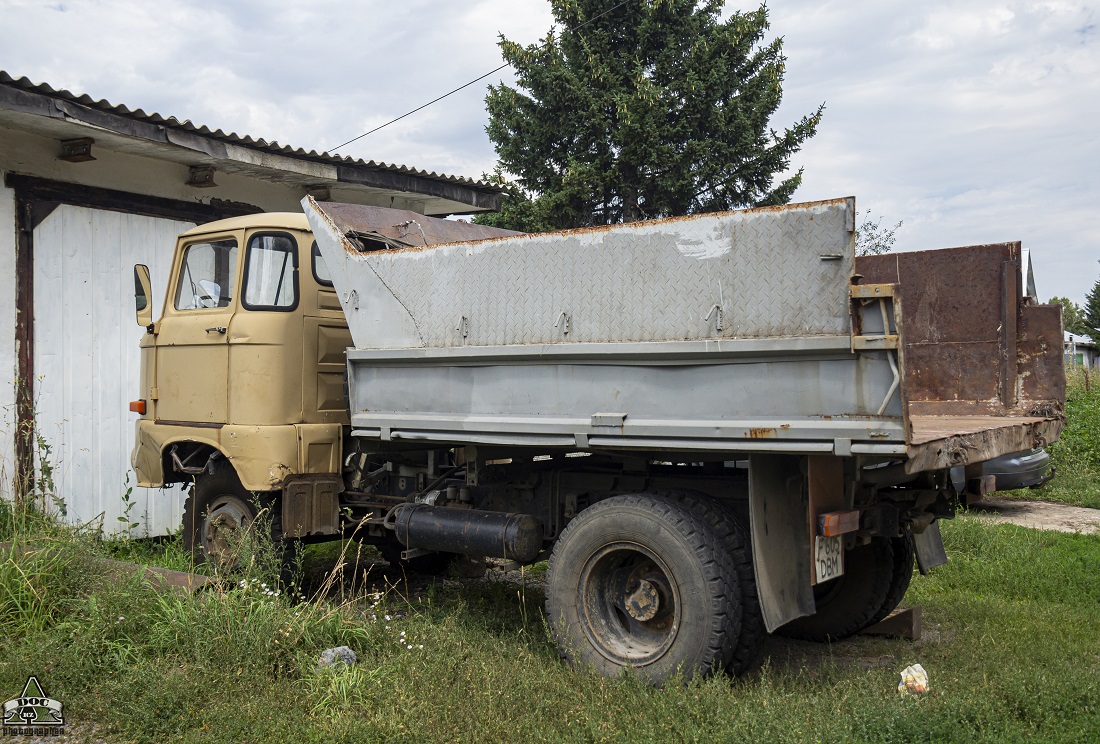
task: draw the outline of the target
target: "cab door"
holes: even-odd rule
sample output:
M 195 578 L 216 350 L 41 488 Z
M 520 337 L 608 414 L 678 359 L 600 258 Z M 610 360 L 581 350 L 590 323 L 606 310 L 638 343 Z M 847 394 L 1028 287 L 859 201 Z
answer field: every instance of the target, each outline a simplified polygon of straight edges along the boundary
M 241 234 L 232 232 L 199 237 L 189 240 L 178 253 L 174 273 L 175 283 L 166 301 L 165 312 L 158 328 L 156 370 L 156 418 L 163 423 L 227 424 L 228 406 L 228 332 L 236 308 Z

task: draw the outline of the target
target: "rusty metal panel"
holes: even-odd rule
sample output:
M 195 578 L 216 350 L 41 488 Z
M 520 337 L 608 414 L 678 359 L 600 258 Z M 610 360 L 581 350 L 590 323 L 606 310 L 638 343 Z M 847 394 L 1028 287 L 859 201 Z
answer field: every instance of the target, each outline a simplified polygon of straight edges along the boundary
M 329 535 L 339 534 L 340 523 L 339 506 L 339 494 L 344 488 L 339 477 L 301 475 L 287 480 L 283 491 L 281 520 L 282 528 L 285 535 L 299 538 L 308 536 Z
M 828 336 L 849 336 L 850 328 L 847 291 L 854 263 L 854 200 L 847 199 L 636 223 L 403 250 L 361 252 L 346 236 L 346 225 L 331 215 L 332 204 L 302 203 L 339 292 L 357 348 L 436 348 L 522 344 L 599 343 Z M 403 228 L 402 239 L 408 241 L 412 228 Z
M 351 236 L 351 242 L 357 246 L 370 249 L 370 240 L 386 243 L 390 248 L 420 247 L 501 237 L 521 234 L 514 231 L 479 225 L 462 221 L 434 218 L 410 211 L 353 204 L 325 203 L 319 206 L 337 227 L 342 235 Z
M 984 461 L 1005 453 L 1055 442 L 1063 425 L 1064 377 L 1058 309 L 1025 306 L 1020 279 L 1020 245 L 1015 242 L 950 249 L 863 257 L 857 259 L 857 271 L 867 283 L 897 282 L 902 332 L 903 393 L 909 441 L 907 471 L 916 472 Z
M 1000 372 L 996 365 L 1001 350 L 998 342 L 971 342 L 973 343 L 906 344 L 904 351 L 906 366 L 905 389 L 909 401 L 911 413 L 937 415 L 994 413 L 1002 408 L 1000 396 Z
M 1064 358 L 1062 352 L 1063 333 L 1060 306 L 1055 305 L 1023 306 L 1020 316 L 1017 350 L 1020 372 L 1020 407 L 1030 413 L 1061 413 L 1061 409 L 1053 403 L 1065 400 L 1065 389 Z
M 1000 336 L 998 329 L 1001 316 L 1002 294 L 1001 286 L 1002 266 L 1005 262 L 1018 262 L 1019 243 L 1000 244 L 866 256 L 856 258 L 856 270 L 862 277 L 860 284 L 898 284 L 903 297 L 906 345 L 998 342 Z
M 1004 243 L 950 249 L 859 257 L 856 269 L 866 283 L 898 282 L 904 337 L 905 397 L 910 415 L 1004 415 L 1029 411 L 1034 401 L 1019 398 L 1022 389 L 1051 392 L 1050 403 L 1061 399 L 1056 392 L 1043 385 L 1023 384 L 1040 366 L 1046 375 L 1061 365 L 1060 346 L 1041 355 L 1020 353 L 1017 327 L 1024 311 L 1019 277 L 1020 243 Z
M 810 455 L 807 459 L 808 526 L 809 530 L 808 542 L 809 548 L 808 559 L 812 565 L 815 559 L 815 539 L 818 534 L 818 517 L 828 512 L 842 510 L 849 506 L 845 489 L 844 458 L 828 455 Z M 817 585 L 817 572 L 812 569 L 809 576 L 811 584 Z M 858 512 L 855 523 L 858 530 Z
M 909 438 L 907 470 L 914 473 L 982 462 L 1001 455 L 1046 445 L 1057 440 L 1063 426 L 1062 418 L 1037 416 L 925 416 L 917 415 L 910 418 L 911 430 Z

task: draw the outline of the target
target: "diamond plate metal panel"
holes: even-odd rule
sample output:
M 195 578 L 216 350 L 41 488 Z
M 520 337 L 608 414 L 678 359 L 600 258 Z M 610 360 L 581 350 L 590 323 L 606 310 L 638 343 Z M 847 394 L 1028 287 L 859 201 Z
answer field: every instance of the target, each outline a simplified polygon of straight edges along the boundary
M 601 228 L 503 238 L 480 242 L 367 253 L 349 251 L 335 229 L 325 236 L 316 215 L 310 215 L 320 246 L 333 273 L 357 348 L 481 346 L 567 342 L 582 343 L 796 337 L 849 334 L 847 288 L 854 268 L 854 200 L 850 198 L 816 203 L 661 220 Z

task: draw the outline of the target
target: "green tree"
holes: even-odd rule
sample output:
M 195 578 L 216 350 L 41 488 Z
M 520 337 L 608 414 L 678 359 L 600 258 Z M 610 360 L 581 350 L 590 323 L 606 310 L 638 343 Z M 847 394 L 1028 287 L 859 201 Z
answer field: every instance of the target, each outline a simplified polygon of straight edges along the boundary
M 1096 340 L 1100 340 L 1100 278 L 1094 284 L 1090 292 L 1086 294 L 1084 309 L 1084 323 L 1089 329 L 1089 335 Z
M 781 179 L 802 143 L 816 132 L 824 106 L 779 133 L 768 122 L 781 102 L 785 63 L 781 38 L 764 40 L 769 27 L 767 6 L 720 21 L 723 0 L 550 0 L 556 23 L 542 43 L 525 47 L 500 37 L 502 56 L 516 71 L 518 86 L 492 85 L 486 99 L 490 119 L 486 130 L 497 151 L 500 171 L 514 175 L 516 186 L 503 215 L 488 219 L 499 225 L 522 228 L 524 224 L 506 222 L 508 213 L 531 224 L 567 228 L 788 202 L 801 181 L 802 170 Z
M 500 186 L 505 190 L 500 212 L 488 212 L 479 214 L 472 220 L 478 224 L 526 232 L 542 232 L 554 230 L 557 226 L 548 220 L 541 203 L 531 199 L 518 184 L 507 179 L 499 167 L 491 174 L 483 173 L 480 180 Z
M 1084 312 L 1080 305 L 1071 301 L 1068 297 L 1051 297 L 1048 303 L 1061 305 L 1062 309 L 1063 330 L 1076 335 L 1091 335 L 1091 329 L 1086 325 L 1084 317 Z

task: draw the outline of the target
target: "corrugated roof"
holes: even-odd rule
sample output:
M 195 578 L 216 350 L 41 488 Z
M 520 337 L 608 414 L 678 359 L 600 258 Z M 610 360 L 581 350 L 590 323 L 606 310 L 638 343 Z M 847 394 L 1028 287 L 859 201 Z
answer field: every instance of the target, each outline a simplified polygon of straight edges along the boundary
M 111 103 L 103 99 L 97 100 L 86 94 L 78 95 L 67 90 L 58 90 L 45 83 L 35 83 L 26 77 L 16 78 L 0 69 L 0 84 L 75 103 L 102 111 L 153 124 L 182 130 L 229 143 L 289 157 L 336 165 L 354 165 L 452 183 L 496 193 L 503 191 L 499 186 L 470 178 L 420 170 L 403 165 L 371 161 L 289 146 L 259 138 L 196 125 L 188 120 L 180 120 L 172 116 L 166 117 L 156 112 L 148 113 L 141 109 L 131 109 L 124 105 Z

